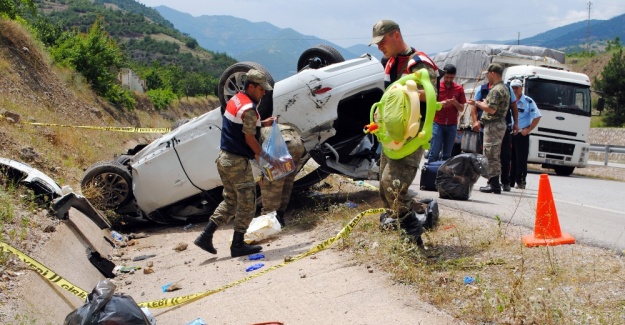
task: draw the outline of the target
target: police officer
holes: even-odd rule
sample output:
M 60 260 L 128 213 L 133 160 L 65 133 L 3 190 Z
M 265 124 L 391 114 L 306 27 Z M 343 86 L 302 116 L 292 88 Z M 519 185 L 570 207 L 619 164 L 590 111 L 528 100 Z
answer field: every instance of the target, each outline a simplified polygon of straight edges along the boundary
M 510 93 L 508 88 L 502 81 L 503 68 L 500 64 L 494 63 L 488 66 L 487 73 L 487 78 L 490 84 L 493 85 L 484 101 L 468 100 L 470 104 L 483 111 L 481 119 L 484 126 L 484 142 L 483 146 L 484 154 L 488 160 L 489 166 L 489 185 L 485 187 L 481 187 L 480 191 L 487 193 L 501 194 L 501 185 L 499 179 L 501 172 L 500 154 L 502 141 L 507 129 L 506 120 L 506 113 L 508 109 L 510 100 Z
M 394 209 L 389 217 L 400 220 L 400 226 L 410 238 L 418 244 L 422 243 L 421 236 L 423 229 L 413 210 L 413 201 L 408 192 L 408 188 L 413 181 L 419 168 L 420 160 L 425 150 L 421 147 L 413 153 L 401 159 L 390 159 L 382 152 L 380 162 L 380 180 L 379 193 L 385 209 Z M 426 54 L 408 46 L 404 41 L 398 24 L 390 20 L 380 20 L 373 27 L 371 46 L 375 44 L 388 60 L 385 65 L 385 88 L 402 76 L 410 74 L 422 68 L 428 71 L 432 83 L 436 88 L 438 67 Z M 419 88 L 420 98 L 425 102 L 425 92 Z M 382 215 L 381 219 L 386 217 Z
M 262 150 L 259 139 L 261 125 L 270 126 L 276 117 L 270 117 L 262 121 L 257 111 L 257 106 L 266 91 L 272 90 L 265 74 L 259 70 L 251 69 L 247 74 L 243 92 L 238 93 L 228 101 L 223 117 L 221 139 L 220 152 L 216 162 L 219 174 L 223 184 L 223 200 L 212 215 L 206 228 L 194 241 L 195 245 L 213 254 L 217 253 L 212 242 L 213 235 L 218 227 L 234 219 L 234 233 L 230 250 L 232 258 L 256 253 L 262 250 L 261 246 L 249 245 L 244 242 L 244 235 L 256 211 L 255 196 L 255 186 L 250 159 L 258 160 Z
M 513 160 L 511 176 L 513 183 L 516 182 L 516 189 L 525 189 L 527 172 L 527 162 L 529 151 L 529 136 L 533 129 L 535 129 L 541 118 L 540 112 L 535 102 L 530 97 L 523 94 L 523 82 L 518 79 L 513 79 L 510 84 L 515 95 L 518 99 L 517 104 L 519 125 L 520 131 L 515 133 L 512 138 L 513 146 Z

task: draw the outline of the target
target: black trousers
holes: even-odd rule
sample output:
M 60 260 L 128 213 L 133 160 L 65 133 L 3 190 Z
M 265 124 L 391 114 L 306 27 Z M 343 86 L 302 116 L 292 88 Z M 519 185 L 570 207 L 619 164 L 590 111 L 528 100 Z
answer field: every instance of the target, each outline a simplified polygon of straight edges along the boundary
M 502 140 L 501 153 L 500 151 L 501 173 L 501 184 L 510 184 L 511 178 L 511 170 L 512 148 L 512 136 L 509 128 L 505 134 Z
M 526 184 L 527 168 L 527 163 L 529 151 L 529 136 L 523 136 L 520 132 L 512 137 L 513 147 L 513 162 L 511 172 L 511 176 L 513 180 L 516 184 L 522 185 Z

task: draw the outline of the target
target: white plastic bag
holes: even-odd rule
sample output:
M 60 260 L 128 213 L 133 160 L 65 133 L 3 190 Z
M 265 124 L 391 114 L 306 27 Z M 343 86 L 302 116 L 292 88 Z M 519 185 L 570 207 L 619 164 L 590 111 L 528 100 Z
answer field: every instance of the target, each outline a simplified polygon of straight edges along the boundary
M 261 241 L 270 237 L 280 232 L 282 227 L 277 219 L 276 211 L 254 218 L 251 222 L 244 237 L 244 241 L 249 244 L 255 242 Z

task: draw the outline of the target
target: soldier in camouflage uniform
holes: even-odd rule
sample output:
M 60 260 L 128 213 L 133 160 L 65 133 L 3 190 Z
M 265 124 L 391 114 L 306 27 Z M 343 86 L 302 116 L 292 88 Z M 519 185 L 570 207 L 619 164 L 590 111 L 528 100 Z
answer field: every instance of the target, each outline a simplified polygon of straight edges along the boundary
M 418 244 L 423 244 L 420 235 L 424 231 L 413 210 L 413 201 L 407 189 L 412 183 L 417 173 L 424 151 L 424 147 L 419 147 L 415 152 L 401 159 L 396 160 L 390 159 L 382 152 L 380 162 L 380 182 L 379 193 L 385 209 L 393 209 L 390 214 L 381 215 L 381 221 L 387 218 L 400 220 L 400 227 Z M 385 65 L 385 88 L 404 75 L 423 69 L 428 71 L 432 83 L 436 88 L 438 67 L 425 53 L 417 51 L 413 48 L 408 46 L 404 41 L 398 24 L 390 20 L 381 20 L 373 26 L 373 38 L 370 45 L 375 44 L 388 60 Z M 425 100 L 425 93 L 419 84 L 419 93 L 422 103 L 420 128 L 423 128 Z
M 468 102 L 484 112 L 481 119 L 484 126 L 484 136 L 483 151 L 488 160 L 489 166 L 489 185 L 480 188 L 480 192 L 501 194 L 501 184 L 498 177 L 501 173 L 501 165 L 500 156 L 502 141 L 507 129 L 506 116 L 510 101 L 510 92 L 507 86 L 503 83 L 502 79 L 503 67 L 496 63 L 488 65 L 487 74 L 487 78 L 492 87 L 484 101 L 479 101 L 471 100 Z
M 291 126 L 279 123 L 279 127 L 293 161 L 294 166 L 296 166 L 295 172 L 277 180 L 271 181 L 263 178 L 260 183 L 262 203 L 262 213 L 265 214 L 276 210 L 277 218 L 283 228 L 286 225 L 284 219 L 284 214 L 289 202 L 295 177 L 300 167 L 300 158 L 304 155 L 305 149 L 299 133 Z M 266 127 L 261 129 L 261 139 L 263 143 L 271 133 L 271 127 Z
M 259 139 L 261 125 L 271 126 L 276 117 L 272 117 L 261 121 L 257 109 L 257 104 L 266 92 L 273 89 L 267 81 L 267 76 L 259 70 L 252 69 L 248 71 L 244 87 L 245 91 L 237 94 L 228 101 L 223 117 L 220 152 L 216 162 L 219 174 L 223 184 L 223 200 L 212 215 L 207 226 L 194 242 L 200 248 L 213 254 L 217 253 L 212 243 L 213 234 L 218 227 L 225 224 L 234 218 L 234 233 L 230 250 L 232 258 L 260 252 L 262 246 L 249 245 L 244 242 L 244 235 L 255 214 L 255 186 L 250 159 L 258 160 L 262 150 Z

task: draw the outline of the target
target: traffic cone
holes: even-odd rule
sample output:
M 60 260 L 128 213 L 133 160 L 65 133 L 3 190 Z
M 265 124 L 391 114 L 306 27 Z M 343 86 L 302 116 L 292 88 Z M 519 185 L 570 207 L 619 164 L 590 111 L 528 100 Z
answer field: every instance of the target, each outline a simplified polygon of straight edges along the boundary
M 570 235 L 561 231 L 549 181 L 547 174 L 541 174 L 538 192 L 535 227 L 533 235 L 527 235 L 522 237 L 522 241 L 524 245 L 530 247 L 547 245 L 552 246 L 564 244 L 575 244 L 575 239 Z

